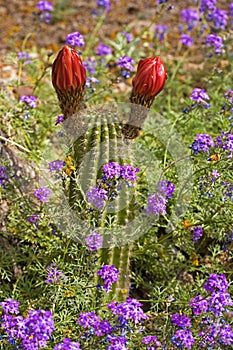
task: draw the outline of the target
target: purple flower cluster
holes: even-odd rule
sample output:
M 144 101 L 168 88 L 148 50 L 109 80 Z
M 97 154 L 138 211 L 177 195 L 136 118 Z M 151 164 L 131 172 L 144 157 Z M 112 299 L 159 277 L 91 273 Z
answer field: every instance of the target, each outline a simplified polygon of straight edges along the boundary
M 211 149 L 210 148 L 215 146 L 214 142 L 212 138 L 209 134 L 197 134 L 195 137 L 194 141 L 190 147 L 194 153 L 195 154 L 197 154 L 202 151 L 207 152 Z
M 206 291 L 211 293 L 218 292 L 225 292 L 228 288 L 228 283 L 225 275 L 223 274 L 218 274 L 220 275 L 214 274 L 210 274 L 209 278 L 203 286 L 203 287 Z
M 170 199 L 172 196 L 175 190 L 175 185 L 171 182 L 167 180 L 161 180 L 158 184 L 158 189 L 159 193 L 167 197 L 166 198 L 166 199 Z
M 111 162 L 109 163 L 104 165 L 103 168 L 104 175 L 107 179 L 111 179 L 115 178 L 120 179 L 120 178 L 128 180 L 132 182 L 136 181 L 138 177 L 136 175 L 137 172 L 139 172 L 139 168 L 135 168 L 132 166 L 127 164 L 125 165 L 119 165 L 119 164 L 115 162 Z
M 93 186 L 93 187 L 91 190 L 87 191 L 87 198 L 88 202 L 92 204 L 95 207 L 99 209 L 101 209 L 104 205 L 104 201 L 107 200 L 108 200 L 108 191 L 97 186 Z
M 57 344 L 54 348 L 54 350 L 81 350 L 80 346 L 81 345 L 77 342 L 72 341 L 70 338 L 65 338 L 61 343 Z
M 97 55 L 99 56 L 112 55 L 112 48 L 110 46 L 106 45 L 105 44 L 101 42 L 97 47 L 96 50 Z
M 0 166 L 0 186 L 3 186 L 4 187 L 6 182 L 8 179 L 8 175 L 6 173 L 6 166 Z
M 208 11 L 213 11 L 216 7 L 217 0 L 201 0 L 200 7 L 200 12 L 203 13 L 207 10 Z
M 128 348 L 124 345 L 127 343 L 127 339 L 122 336 L 108 336 L 107 340 L 111 342 L 111 345 L 108 345 L 106 348 L 106 350 L 128 350 Z
M 228 18 L 227 11 L 217 8 L 216 8 L 210 13 L 209 14 L 209 20 L 213 22 L 214 22 L 214 27 L 218 29 L 222 29 L 224 30 L 227 24 L 228 20 Z
M 233 103 L 233 90 L 229 89 L 228 89 L 226 93 L 224 95 L 227 100 L 231 103 Z
M 28 106 L 32 108 L 36 108 L 37 106 L 36 102 L 36 98 L 37 97 L 28 95 L 24 95 L 20 97 L 20 102 L 25 102 Z
M 40 216 L 39 218 L 38 214 L 34 214 L 36 213 L 32 214 L 32 215 L 28 217 L 27 221 L 31 223 L 35 223 L 40 220 Z
M 156 336 L 147 336 L 143 338 L 142 337 L 142 342 L 143 344 L 152 345 L 148 347 L 147 346 L 147 350 L 156 350 L 157 347 L 161 347 L 162 345 L 160 341 L 158 340 Z
M 103 287 L 106 292 L 109 292 L 112 288 L 112 283 L 117 282 L 118 278 L 119 272 L 115 267 L 114 265 L 103 265 L 97 272 L 97 273 L 104 281 Z
M 95 251 L 102 248 L 103 241 L 103 237 L 99 234 L 95 232 L 91 232 L 89 236 L 85 237 L 85 240 L 88 247 L 91 251 Z
M 132 33 L 129 33 L 125 31 L 124 30 L 121 34 L 125 37 L 128 43 L 132 41 L 133 40 L 133 36 Z
M 84 62 L 83 60 L 83 64 L 85 68 L 89 73 L 90 71 L 90 74 L 94 74 L 96 73 L 96 69 L 97 63 L 94 57 L 88 57 Z
M 135 299 L 131 298 L 127 298 L 127 300 L 126 301 L 122 303 L 114 302 L 107 304 L 107 307 L 111 310 L 114 315 L 122 316 L 124 320 L 128 320 L 132 319 L 136 324 L 143 320 L 149 319 L 148 318 L 148 317 L 143 311 L 141 307 L 143 305 Z
M 232 18 L 233 16 L 233 3 L 229 4 L 229 14 Z
M 166 215 L 166 205 L 168 201 L 164 196 L 159 193 L 155 193 L 155 194 L 149 196 L 148 198 L 147 205 L 146 214 L 152 214 L 156 216 L 160 214 L 161 213 L 162 215 Z
M 49 171 L 52 172 L 58 171 L 62 169 L 66 163 L 64 161 L 58 160 L 54 160 L 56 161 L 49 162 Z
M 193 91 L 190 96 L 190 99 L 197 102 L 199 104 L 200 104 L 205 107 L 209 108 L 210 106 L 208 102 L 206 102 L 210 100 L 210 98 L 208 94 L 207 94 L 205 90 L 198 88 L 194 88 Z
M 18 56 L 17 54 L 19 60 L 23 61 L 25 65 L 31 63 L 31 57 L 28 53 L 24 52 L 18 52 Z
M 41 22 L 50 23 L 51 19 L 51 12 L 53 11 L 53 7 L 51 2 L 47 1 L 40 1 L 37 3 L 37 7 L 41 13 L 40 14 L 40 18 Z
M 179 348 L 183 348 L 184 347 L 188 349 L 192 349 L 193 343 L 194 345 L 195 340 L 190 330 L 185 329 L 183 330 L 178 330 L 171 339 L 174 344 Z
M 197 296 L 191 299 L 190 300 L 189 304 L 192 309 L 193 314 L 196 316 L 198 316 L 202 314 L 203 313 L 207 312 L 208 308 L 208 303 L 206 299 L 202 296 L 201 295 L 197 295 Z
M 211 274 L 203 287 L 207 292 L 211 293 L 211 295 L 206 297 L 199 295 L 191 299 L 189 304 L 192 310 L 192 314 L 194 315 L 194 319 L 195 328 L 198 321 L 200 331 L 198 334 L 200 341 L 197 340 L 198 346 L 203 347 L 207 347 L 221 344 L 228 345 L 233 345 L 233 332 L 231 326 L 225 323 L 224 319 L 216 319 L 216 317 L 223 317 L 223 312 L 227 312 L 227 307 L 233 305 L 230 295 L 226 291 L 228 287 L 228 283 L 224 274 L 216 275 L 218 274 Z M 184 329 L 178 331 L 172 336 L 171 340 L 177 347 L 191 349 L 194 343 L 194 339 L 192 333 L 188 328 L 192 327 L 191 320 L 190 318 L 184 315 L 177 314 L 173 314 L 171 318 L 173 325 Z M 201 320 L 195 318 L 197 316 L 202 316 Z M 203 315 L 208 311 L 208 317 Z
M 181 328 L 187 328 L 191 327 L 191 322 L 190 318 L 184 315 L 178 314 L 174 314 L 170 316 L 172 317 L 171 318 L 173 325 Z
M 160 214 L 166 215 L 166 206 L 168 201 L 172 196 L 174 192 L 175 188 L 175 185 L 171 182 L 167 180 L 162 180 L 157 184 L 158 186 L 158 192 L 152 195 L 149 195 L 148 199 L 147 204 L 146 214 L 151 214 L 156 215 L 156 216 Z
M 190 228 L 190 231 L 193 235 L 193 241 L 196 242 L 202 237 L 203 233 L 203 228 L 198 226 Z
M 69 45 L 80 47 L 84 46 L 85 42 L 83 35 L 82 35 L 78 32 L 73 32 L 71 33 L 66 35 L 66 38 L 65 43 Z
M 134 71 L 133 63 L 134 65 L 135 63 L 135 61 L 131 58 L 125 55 L 126 56 L 119 57 L 118 60 L 118 66 L 122 67 L 123 68 L 130 71 Z
M 215 48 L 215 53 L 218 54 L 222 53 L 224 51 L 222 50 L 223 46 L 224 46 L 222 41 L 223 41 L 221 37 L 215 34 L 210 34 L 206 36 L 206 44 L 207 46 L 211 46 Z
M 202 323 L 207 325 L 205 329 L 200 332 L 199 332 L 198 336 L 202 339 L 199 343 L 198 345 L 204 348 L 208 347 L 208 349 L 213 349 L 215 345 L 219 349 L 219 345 L 232 346 L 233 342 L 233 334 L 231 326 L 228 324 L 217 322 L 216 323 L 211 320 L 209 320 Z
M 194 42 L 192 37 L 186 34 L 181 34 L 180 38 L 180 42 L 185 46 L 189 47 L 193 45 L 193 41 Z
M 89 328 L 88 329 L 96 325 L 96 323 L 99 323 L 100 321 L 100 317 L 96 315 L 93 311 L 89 312 L 85 312 L 81 313 L 77 321 L 77 322 L 85 328 Z
M 220 148 L 224 151 L 226 152 L 228 158 L 231 159 L 232 159 L 233 155 L 233 134 L 229 131 L 227 132 L 221 132 L 221 134 L 220 135 L 216 137 L 216 141 L 215 146 L 216 148 Z
M 63 272 L 58 270 L 57 268 L 57 264 L 55 263 L 51 263 L 50 265 L 46 267 L 46 270 L 48 274 L 46 279 L 45 282 L 49 284 L 59 283 L 63 281 L 67 280 L 67 278 L 63 273 Z
M 41 187 L 42 188 L 39 188 L 34 191 L 34 195 L 42 202 L 47 202 L 49 199 L 50 193 L 51 195 L 51 190 L 49 188 L 45 188 Z
M 165 33 L 169 31 L 169 29 L 166 25 L 162 24 L 158 24 L 155 29 L 155 35 L 156 39 L 158 37 L 159 40 L 162 41 L 164 40 Z
M 37 350 L 42 347 L 45 347 L 47 342 L 55 328 L 51 312 L 43 310 L 29 310 L 28 317 L 24 318 L 21 316 L 14 316 L 19 314 L 18 305 L 20 304 L 16 301 L 11 299 L 7 299 L 1 303 L 2 307 L 4 313 L 2 317 L 2 327 L 10 339 L 17 339 L 21 341 L 21 345 L 24 350 Z
M 200 18 L 199 12 L 197 10 L 190 8 L 188 8 L 181 11 L 182 20 L 186 22 L 188 25 L 188 30 L 190 30 L 196 25 Z
M 90 334 L 94 334 L 98 336 L 104 336 L 109 334 L 113 332 L 115 330 L 114 329 L 107 320 L 100 320 L 100 317 L 98 316 L 92 311 L 93 312 L 87 312 L 81 313 L 77 321 L 79 324 L 85 328 L 90 329 Z

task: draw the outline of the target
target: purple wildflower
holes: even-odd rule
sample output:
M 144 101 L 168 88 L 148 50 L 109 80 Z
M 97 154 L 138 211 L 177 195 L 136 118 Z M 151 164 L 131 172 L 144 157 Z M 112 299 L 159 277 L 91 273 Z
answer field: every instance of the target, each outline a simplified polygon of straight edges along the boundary
M 21 345 L 24 350 L 37 350 L 41 347 L 46 347 L 46 342 L 50 337 L 55 328 L 51 312 L 43 310 L 30 310 L 28 317 L 24 319 L 22 316 L 16 316 L 3 315 L 2 320 L 2 327 L 10 338 L 21 339 Z
M 204 289 L 208 292 L 213 293 L 217 291 L 224 292 L 226 291 L 228 287 L 228 283 L 224 274 L 210 274 L 210 276 L 203 286 Z
M 51 191 L 50 189 L 41 187 L 41 188 L 38 189 L 34 191 L 34 195 L 41 201 L 43 202 L 47 202 L 49 199 L 50 193 L 51 195 Z
M 232 18 L 233 16 L 233 3 L 229 4 L 229 14 Z
M 190 318 L 184 315 L 177 314 L 173 314 L 172 316 L 171 314 L 171 318 L 173 325 L 178 327 L 185 328 L 191 327 L 191 322 Z
M 111 8 L 111 0 L 97 0 L 97 6 L 100 7 L 101 7 L 107 10 L 108 12 Z
M 174 344 L 180 348 L 186 347 L 188 349 L 192 349 L 192 347 L 195 341 L 193 336 L 190 330 L 186 330 L 186 329 L 184 330 L 178 330 L 171 339 Z
M 148 197 L 147 205 L 146 214 L 150 214 L 157 215 L 161 213 L 161 214 L 166 215 L 166 205 L 168 200 L 162 195 L 158 193 L 153 194 Z
M 166 196 L 166 199 L 170 199 L 171 198 L 173 194 L 175 189 L 175 185 L 171 182 L 167 180 L 161 180 L 158 184 L 159 193 L 161 193 L 161 194 Z
M 65 338 L 61 343 L 57 344 L 54 348 L 54 350 L 81 350 L 80 346 L 81 345 L 77 342 L 72 341 L 70 338 Z
M 207 10 L 210 10 L 211 11 L 215 9 L 216 7 L 217 0 L 201 0 L 200 8 L 200 12 L 203 13 Z
M 166 25 L 162 24 L 160 24 L 156 26 L 155 33 L 155 37 L 158 37 L 160 41 L 163 41 L 164 39 L 165 34 L 169 29 Z
M 98 324 L 98 321 L 94 326 L 95 330 L 95 334 L 98 336 L 102 336 L 112 333 L 114 329 L 107 320 L 101 320 Z
M 203 313 L 207 312 L 208 308 L 208 303 L 206 299 L 204 299 L 204 297 L 200 295 L 197 295 L 197 296 L 191 299 L 190 300 L 189 304 L 192 309 L 193 314 L 197 316 L 202 314 Z
M 24 60 L 26 59 L 30 60 L 31 58 L 31 57 L 28 53 L 24 52 L 18 52 L 18 56 L 17 54 L 19 60 Z
M 125 31 L 124 30 L 121 34 L 125 37 L 128 43 L 132 41 L 133 40 L 133 36 L 132 33 L 129 33 Z
M 215 53 L 218 54 L 222 53 L 222 46 L 223 48 L 222 38 L 219 36 L 215 34 L 210 34 L 206 36 L 206 44 L 207 46 L 211 46 L 215 47 Z
M 32 215 L 28 217 L 27 221 L 31 223 L 34 223 L 40 220 L 40 216 L 39 218 L 38 214 L 34 214 L 36 213 L 32 214 Z
M 43 12 L 47 11 L 51 11 L 49 12 L 53 11 L 53 7 L 51 2 L 47 1 L 39 1 L 37 4 L 37 8 L 41 11 Z
M 188 8 L 181 11 L 182 20 L 185 21 L 188 25 L 188 29 L 191 30 L 196 24 L 199 20 L 200 18 L 199 14 L 197 10 L 190 8 Z
M 115 162 L 111 162 L 106 164 L 103 166 L 103 171 L 106 177 L 110 179 L 113 179 L 115 177 L 119 178 L 121 174 L 121 170 L 122 166 Z
M 4 186 L 6 181 L 7 181 L 8 177 L 8 175 L 6 173 L 6 166 L 0 166 L 0 186 Z
M 72 32 L 74 33 L 67 34 L 66 37 L 65 43 L 69 45 L 80 47 L 82 47 L 85 43 L 83 35 L 82 35 L 78 32 Z
M 152 345 L 152 346 L 147 347 L 147 350 L 156 350 L 157 347 L 161 347 L 162 345 L 160 341 L 158 340 L 156 336 L 147 336 L 143 338 L 142 337 L 142 342 L 143 344 Z
M 114 265 L 103 265 L 97 272 L 97 273 L 104 281 L 103 287 L 106 292 L 110 291 L 112 288 L 112 283 L 117 282 L 118 278 L 119 272 L 115 267 Z
M 233 90 L 229 89 L 228 89 L 226 93 L 224 95 L 227 100 L 231 103 L 233 103 Z
M 125 337 L 121 336 L 108 336 L 107 339 L 108 341 L 112 343 L 112 344 L 107 346 L 106 349 L 107 350 L 128 350 L 128 348 L 124 345 L 127 343 L 127 339 Z
M 215 8 L 209 15 L 209 19 L 214 22 L 214 27 L 218 29 L 222 29 L 224 30 L 227 24 L 228 18 L 227 11 L 217 8 Z
M 63 168 L 63 167 L 65 164 L 65 162 L 60 160 L 54 160 L 56 161 L 49 162 L 49 171 L 52 172 L 58 171 Z
M 218 171 L 214 169 L 212 171 L 212 175 L 214 178 L 218 178 L 220 175 Z
M 135 62 L 132 58 L 131 58 L 127 56 L 123 56 L 119 58 L 118 59 L 118 66 L 119 66 L 126 69 L 130 71 L 134 71 L 134 67 L 131 65 L 136 63 Z
M 97 55 L 99 56 L 112 55 L 112 48 L 110 46 L 103 44 L 105 43 L 101 43 L 97 46 L 96 51 Z
M 202 237 L 203 233 L 203 228 L 198 226 L 190 228 L 190 231 L 193 235 L 193 241 L 196 242 Z
M 85 240 L 88 247 L 91 251 L 95 251 L 102 248 L 103 241 L 103 237 L 97 233 L 95 232 L 91 232 L 89 236 L 85 237 Z
M 63 115 L 59 115 L 58 117 L 57 115 L 57 119 L 55 125 L 57 125 L 63 122 L 64 122 L 64 116 Z
M 94 74 L 96 73 L 96 69 L 97 63 L 94 57 L 88 57 L 84 62 L 83 60 L 83 64 L 86 70 L 90 72 L 90 74 Z
M 214 145 L 218 148 L 222 148 L 225 152 L 226 151 L 228 158 L 231 159 L 233 155 L 233 134 L 229 131 L 227 132 L 221 132 L 221 134 L 220 135 L 216 137 L 216 145 Z
M 100 320 L 99 316 L 97 316 L 93 311 L 91 312 L 85 312 L 81 313 L 77 321 L 77 322 L 85 328 L 90 328 L 98 323 L 99 325 Z
M 224 292 L 220 291 L 216 291 L 218 292 L 213 292 L 208 300 L 208 311 L 214 313 L 212 314 L 216 317 L 221 316 L 224 311 L 226 310 L 226 306 L 232 306 L 233 304 L 233 302 L 231 298 L 229 293 Z
M 116 178 L 120 178 L 124 179 L 129 180 L 132 182 L 134 182 L 138 178 L 136 175 L 137 172 L 139 172 L 139 169 L 127 164 L 122 166 L 115 162 L 111 162 L 109 163 L 108 163 L 103 166 L 103 170 L 106 177 L 107 178 L 111 179 Z
M 180 40 L 182 44 L 188 47 L 192 46 L 193 44 L 193 38 L 190 36 L 186 34 L 182 34 L 180 37 Z
M 32 108 L 36 108 L 37 106 L 36 101 L 36 97 L 34 96 L 24 95 L 20 97 L 20 102 L 25 102 L 28 106 Z
M 108 200 L 108 195 L 107 197 L 108 192 L 107 190 L 99 188 L 100 187 L 94 186 L 93 187 L 91 190 L 87 191 L 87 194 L 88 202 L 94 205 L 96 208 L 101 209 L 104 205 L 104 200 Z
M 190 147 L 193 151 L 195 155 L 196 154 L 201 151 L 202 151 L 206 152 L 210 150 L 211 147 L 214 147 L 214 142 L 212 138 L 209 134 L 197 134 L 195 137 L 194 141 Z
M 115 302 L 108 303 L 107 306 L 111 311 L 112 309 L 112 313 L 116 315 L 121 316 L 125 319 L 128 320 L 132 319 L 136 324 L 140 322 L 141 320 L 145 320 L 149 318 L 148 317 L 143 311 L 141 307 L 143 305 L 135 299 L 133 298 L 127 298 L 126 302 L 121 303 Z
M 199 104 L 200 104 L 205 107 L 209 108 L 210 105 L 209 104 L 207 101 L 211 99 L 204 89 L 196 88 L 194 88 L 193 91 L 190 96 L 190 99 L 195 101 Z
M 46 279 L 45 282 L 49 284 L 58 283 L 60 283 L 62 281 L 67 280 L 67 278 L 63 273 L 63 272 L 58 270 L 57 268 L 57 264 L 56 263 L 52 263 L 46 267 L 46 270 L 48 274 Z
M 51 18 L 51 14 L 48 12 L 42 12 L 40 15 L 40 21 L 48 24 L 49 22 L 50 24 Z
M 2 302 L 0 302 L 0 304 L 4 313 L 7 314 L 18 314 L 19 312 L 18 307 L 20 303 L 20 302 L 17 301 L 13 299 L 9 298 L 7 299 L 6 299 Z

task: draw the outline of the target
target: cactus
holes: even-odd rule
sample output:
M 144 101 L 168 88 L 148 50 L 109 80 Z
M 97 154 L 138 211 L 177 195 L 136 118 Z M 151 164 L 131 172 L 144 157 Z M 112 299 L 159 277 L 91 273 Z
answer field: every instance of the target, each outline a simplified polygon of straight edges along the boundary
M 103 247 L 100 252 L 100 265 L 114 265 L 119 271 L 118 281 L 113 286 L 112 292 L 107 294 L 105 301 L 113 300 L 124 301 L 129 292 L 130 274 L 130 261 L 131 243 L 125 244 L 124 238 L 133 234 L 133 226 L 130 233 L 130 222 L 137 215 L 139 208 L 137 202 L 137 191 L 136 186 L 128 186 L 126 179 L 118 183 L 113 179 L 105 179 L 103 171 L 103 166 L 112 162 L 120 167 L 129 166 L 134 166 L 134 162 L 130 139 L 137 137 L 147 114 L 146 108 L 136 108 L 137 104 L 150 107 L 156 94 L 162 89 L 166 78 L 166 72 L 164 66 L 162 66 L 159 83 L 150 85 L 152 77 L 152 83 L 158 75 L 156 72 L 147 74 L 147 79 L 149 83 L 142 77 L 139 71 L 133 81 L 133 90 L 131 96 L 132 103 L 128 123 L 124 125 L 114 104 L 94 108 L 82 108 L 82 103 L 86 74 L 80 58 L 75 50 L 65 46 L 59 53 L 53 65 L 52 82 L 57 93 L 61 109 L 68 122 L 65 127 L 68 134 L 73 135 L 68 157 L 73 163 L 73 168 L 69 173 L 69 183 L 66 191 L 70 207 L 86 220 L 87 232 L 89 227 L 93 228 L 103 235 Z M 150 66 L 142 59 L 139 64 L 139 69 L 143 64 L 143 70 L 146 65 L 148 70 L 161 68 L 161 62 L 150 58 Z M 91 189 L 94 196 L 96 190 L 100 196 L 100 202 L 91 209 L 89 197 Z M 151 89 L 145 97 L 144 89 L 147 82 Z M 107 201 L 102 200 L 107 192 L 109 196 Z M 122 189 L 118 190 L 118 185 L 122 186 Z

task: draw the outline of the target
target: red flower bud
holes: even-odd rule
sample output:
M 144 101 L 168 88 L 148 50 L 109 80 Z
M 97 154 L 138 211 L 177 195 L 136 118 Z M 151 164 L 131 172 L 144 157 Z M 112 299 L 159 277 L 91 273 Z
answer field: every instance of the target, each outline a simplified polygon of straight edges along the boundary
M 138 66 L 136 75 L 132 82 L 133 88 L 130 99 L 132 103 L 140 104 L 144 106 L 149 108 L 153 102 L 155 97 L 163 88 L 165 84 L 167 78 L 166 69 L 164 65 L 159 56 L 152 58 L 148 58 L 140 60 Z
M 53 64 L 52 69 L 52 83 L 57 93 L 61 108 L 65 118 L 66 118 L 74 113 L 80 108 L 80 104 L 83 98 L 83 94 L 86 81 L 86 71 L 78 54 L 77 51 L 65 45 L 59 52 Z

